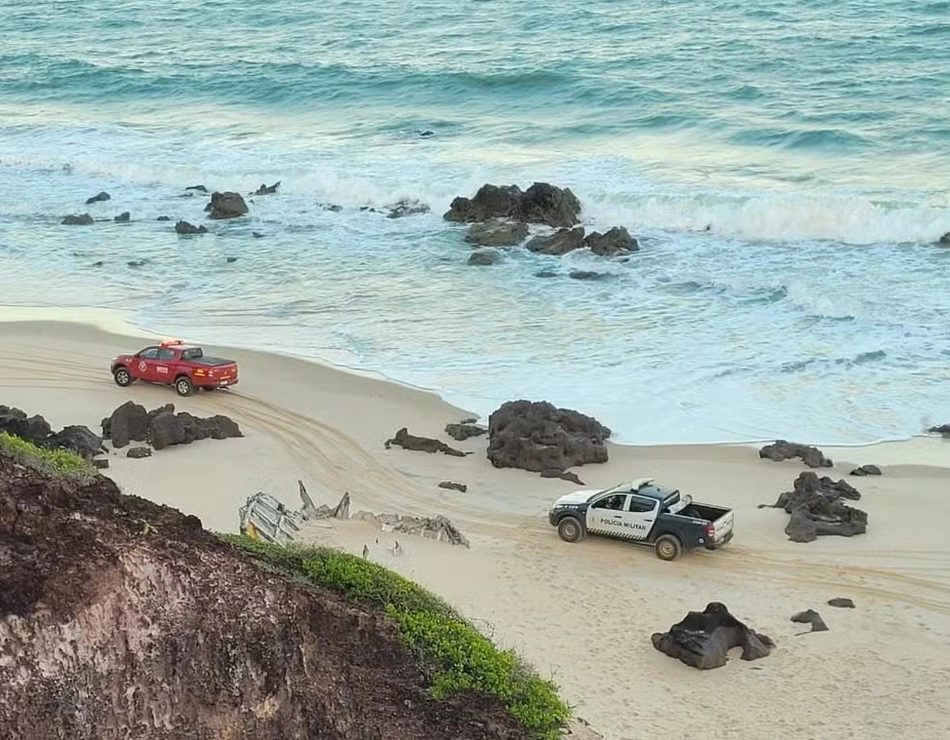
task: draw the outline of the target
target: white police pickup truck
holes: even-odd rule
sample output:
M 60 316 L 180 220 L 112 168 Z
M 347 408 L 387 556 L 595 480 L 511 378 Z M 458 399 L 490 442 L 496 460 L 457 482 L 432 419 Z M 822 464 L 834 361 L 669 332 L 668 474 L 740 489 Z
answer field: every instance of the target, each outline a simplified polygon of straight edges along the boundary
M 590 533 L 653 546 L 658 558 L 669 561 L 675 560 L 683 551 L 703 547 L 708 550 L 717 550 L 733 538 L 734 513 L 731 509 L 694 502 L 689 495 L 683 495 L 676 489 L 656 485 L 651 477 L 618 484 L 611 488 L 600 490 L 582 489 L 563 496 L 556 501 L 549 512 L 549 523 L 557 528 L 562 540 L 573 543 L 583 539 Z

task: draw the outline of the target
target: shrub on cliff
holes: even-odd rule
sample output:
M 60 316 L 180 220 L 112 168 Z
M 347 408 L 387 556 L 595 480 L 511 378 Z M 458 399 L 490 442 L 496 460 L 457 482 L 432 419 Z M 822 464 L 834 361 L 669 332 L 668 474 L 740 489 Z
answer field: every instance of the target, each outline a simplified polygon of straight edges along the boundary
M 96 468 L 79 455 L 71 451 L 40 448 L 27 441 L 3 432 L 0 436 L 0 453 L 8 457 L 18 464 L 28 467 L 41 473 L 55 477 L 93 478 L 97 473 Z
M 434 697 L 442 699 L 467 690 L 481 691 L 500 698 L 512 713 L 538 740 L 556 740 L 570 715 L 570 710 L 558 696 L 556 686 L 533 673 L 514 652 L 499 649 L 444 601 L 403 577 L 372 562 L 329 548 L 281 547 L 235 535 L 221 535 L 223 539 L 261 562 L 290 576 L 373 605 L 386 611 L 398 625 L 403 639 L 424 660 L 435 668 L 431 690 Z

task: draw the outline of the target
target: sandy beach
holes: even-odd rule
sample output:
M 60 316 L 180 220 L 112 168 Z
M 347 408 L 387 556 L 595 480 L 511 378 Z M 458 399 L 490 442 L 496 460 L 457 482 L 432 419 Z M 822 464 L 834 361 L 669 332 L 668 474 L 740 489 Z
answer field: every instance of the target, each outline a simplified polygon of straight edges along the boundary
M 671 563 L 659 561 L 649 549 L 594 538 L 572 545 L 561 541 L 545 517 L 551 502 L 577 485 L 516 470 L 495 470 L 485 457 L 486 437 L 451 444 L 476 454 L 461 458 L 384 448 L 384 441 L 405 425 L 411 433 L 444 438 L 443 426 L 469 415 L 428 393 L 307 361 L 231 348 L 205 347 L 208 352 L 238 360 L 242 378 L 233 391 L 180 398 L 169 388 L 141 384 L 119 389 L 108 374 L 110 357 L 148 344 L 144 334 L 106 311 L 72 324 L 69 312 L 28 312 L 0 308 L 0 402 L 45 416 L 53 425 L 84 424 L 98 431 L 100 420 L 129 398 L 151 409 L 169 402 L 198 415 L 225 414 L 240 423 L 246 437 L 170 448 L 140 461 L 111 453 L 108 474 L 126 491 L 198 515 L 208 530 L 237 531 L 238 509 L 249 495 L 264 490 L 297 508 L 297 479 L 303 480 L 317 504 L 333 504 L 348 490 L 354 510 L 447 516 L 472 542 L 470 550 L 408 536 L 398 538 L 404 554 L 392 554 L 393 537 L 360 521 L 308 526 L 308 537 L 358 553 L 367 544 L 372 558 L 433 589 L 560 684 L 565 697 L 605 738 L 622 740 L 654 736 L 669 738 L 943 738 L 950 671 L 950 548 L 943 524 L 950 516 L 950 442 L 927 438 L 904 443 L 824 450 L 837 464 L 818 473 L 843 478 L 856 464 L 878 464 L 882 477 L 848 479 L 863 493 L 859 506 L 870 514 L 868 533 L 854 538 L 825 537 L 808 544 L 791 543 L 783 533 L 787 514 L 758 504 L 771 504 L 805 468 L 799 461 L 761 461 L 753 446 L 610 447 L 610 462 L 575 470 L 590 488 L 646 476 L 676 486 L 696 499 L 735 508 L 737 536 L 723 551 L 694 553 Z M 649 638 L 711 601 L 724 602 L 739 619 L 778 642 L 773 655 L 753 663 L 732 660 L 723 668 L 702 673 L 655 651 Z M 820 611 L 830 631 L 806 635 L 788 617 L 809 607 Z M 857 609 L 835 609 L 825 603 L 832 597 L 852 597 Z M 436 487 L 444 479 L 467 484 L 465 494 Z

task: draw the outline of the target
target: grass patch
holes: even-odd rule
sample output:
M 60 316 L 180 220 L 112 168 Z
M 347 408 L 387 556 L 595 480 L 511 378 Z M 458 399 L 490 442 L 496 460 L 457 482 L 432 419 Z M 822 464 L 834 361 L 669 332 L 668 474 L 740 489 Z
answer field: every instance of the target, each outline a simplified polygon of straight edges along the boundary
M 42 473 L 55 477 L 92 478 L 97 475 L 97 471 L 93 465 L 77 454 L 66 450 L 51 450 L 39 447 L 18 437 L 2 432 L 0 436 L 0 453 L 8 457 L 17 463 Z
M 219 535 L 223 540 L 287 575 L 334 591 L 384 610 L 398 624 L 403 640 L 422 658 L 436 667 L 431 693 L 435 698 L 442 699 L 467 690 L 483 691 L 499 698 L 513 715 L 539 740 L 556 740 L 570 716 L 570 708 L 557 696 L 557 686 L 533 673 L 514 652 L 499 649 L 443 600 L 403 577 L 370 561 L 331 548 L 284 547 L 261 542 L 239 535 Z

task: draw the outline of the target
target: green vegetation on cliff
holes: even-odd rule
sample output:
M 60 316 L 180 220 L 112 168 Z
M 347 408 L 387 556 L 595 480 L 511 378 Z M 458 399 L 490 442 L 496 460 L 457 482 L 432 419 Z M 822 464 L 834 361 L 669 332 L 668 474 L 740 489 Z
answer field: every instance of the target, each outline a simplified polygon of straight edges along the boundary
M 437 669 L 431 689 L 434 698 L 446 698 L 465 690 L 482 691 L 500 698 L 511 713 L 539 740 L 556 740 L 570 715 L 570 710 L 558 696 L 556 686 L 533 673 L 514 652 L 499 649 L 444 601 L 403 577 L 370 561 L 330 548 L 283 547 L 260 542 L 239 535 L 221 535 L 222 539 L 267 565 L 289 576 L 375 606 L 390 615 L 399 626 L 402 637 L 415 653 Z
M 79 455 L 67 450 L 52 450 L 42 448 L 20 438 L 0 431 L 0 454 L 4 455 L 19 464 L 50 476 L 61 477 L 91 478 L 97 474 L 95 467 Z

